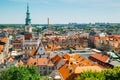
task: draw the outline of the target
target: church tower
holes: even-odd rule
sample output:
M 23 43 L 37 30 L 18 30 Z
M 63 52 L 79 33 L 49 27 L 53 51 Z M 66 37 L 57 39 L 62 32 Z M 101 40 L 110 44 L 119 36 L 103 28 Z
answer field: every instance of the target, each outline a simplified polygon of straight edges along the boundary
M 24 25 L 31 25 L 31 22 L 29 9 L 29 5 L 27 3 L 27 7 L 26 18 L 26 24 Z
M 31 22 L 29 9 L 29 5 L 27 3 L 27 9 L 25 22 L 25 32 L 27 32 L 32 33 L 32 29 Z

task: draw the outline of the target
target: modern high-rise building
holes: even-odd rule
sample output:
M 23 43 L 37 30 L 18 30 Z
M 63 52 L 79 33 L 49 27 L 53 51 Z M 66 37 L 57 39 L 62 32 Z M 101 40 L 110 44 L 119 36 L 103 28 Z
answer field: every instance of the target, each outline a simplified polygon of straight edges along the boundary
M 32 29 L 31 22 L 29 9 L 29 5 L 27 3 L 27 9 L 25 22 L 25 32 L 27 32 L 32 33 Z

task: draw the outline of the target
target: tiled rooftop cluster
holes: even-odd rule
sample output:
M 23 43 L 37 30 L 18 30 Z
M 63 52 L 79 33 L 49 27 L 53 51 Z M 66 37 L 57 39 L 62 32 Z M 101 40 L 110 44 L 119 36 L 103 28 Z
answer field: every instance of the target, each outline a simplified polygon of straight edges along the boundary
M 70 36 L 51 36 L 43 37 L 42 40 L 43 44 L 45 44 L 45 48 L 47 51 L 51 51 L 65 49 L 71 48 L 78 49 L 82 49 L 88 47 L 87 40 L 87 38 L 76 35 L 72 36 L 68 37 Z
M 57 66 L 57 69 L 59 73 L 62 77 L 62 80 L 73 80 L 78 77 L 76 76 L 78 75 L 83 72 L 83 71 L 87 69 L 87 70 L 91 70 L 92 68 L 93 71 L 97 70 L 95 71 L 100 71 L 103 69 L 98 65 L 100 64 L 98 64 L 95 62 L 94 62 L 91 60 L 87 58 L 84 58 L 78 54 L 65 54 L 61 57 L 57 55 L 56 56 L 52 58 L 53 63 Z

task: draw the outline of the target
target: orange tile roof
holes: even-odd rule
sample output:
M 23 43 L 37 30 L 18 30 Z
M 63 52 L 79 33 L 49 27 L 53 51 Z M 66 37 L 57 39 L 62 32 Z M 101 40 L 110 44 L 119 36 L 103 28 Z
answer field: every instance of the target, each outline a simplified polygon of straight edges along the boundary
M 67 80 L 68 78 L 72 73 L 70 70 L 70 69 L 67 65 L 63 65 L 60 69 L 59 67 L 58 73 L 59 72 L 63 79 L 61 80 Z
M 55 65 L 51 62 L 53 61 L 49 61 L 47 65 L 48 66 L 53 66 Z
M 62 59 L 67 63 L 65 64 L 69 64 L 70 61 L 67 59 Z
M 35 59 L 32 57 L 30 57 L 27 61 L 27 65 L 31 66 L 32 65 L 36 65 L 37 63 L 37 59 Z
M 31 54 L 32 56 L 36 54 L 36 49 L 32 49 L 34 50 L 31 50 Z
M 76 60 L 79 62 L 83 60 L 83 59 L 84 58 L 80 57 Z
M 92 62 L 88 59 L 86 58 L 85 58 L 81 61 L 83 64 L 88 64 Z
M 82 67 L 76 67 L 75 72 L 75 74 L 79 74 L 85 71 L 98 71 L 98 72 L 102 71 L 102 68 L 98 66 L 84 66 Z
M 56 46 L 55 48 L 59 50 L 59 49 L 63 48 L 60 46 Z
M 95 62 L 91 65 L 94 66 L 99 66 L 97 62 Z
M 114 47 L 118 48 L 119 46 L 119 42 L 117 41 L 112 42 L 114 43 Z
M 71 64 L 71 67 L 75 70 L 77 66 L 76 64 Z
M 37 61 L 37 65 L 48 65 L 48 59 L 46 58 L 38 58 Z
M 79 57 L 82 57 L 78 54 L 74 54 L 73 57 L 76 61 Z
M 23 66 L 24 64 L 25 63 L 21 60 L 18 61 L 19 66 Z
M 63 57 L 64 59 L 68 59 L 69 60 L 70 59 L 70 55 L 68 54 L 64 54 Z
M 11 55 L 7 60 L 7 62 L 11 62 L 15 60 L 14 59 Z
M 7 43 L 8 43 L 8 38 L 4 37 L 5 38 L 1 37 L 0 36 L 0 41 Z
M 4 47 L 4 45 L 0 45 L 0 51 L 1 53 Z
M 106 63 L 107 61 L 108 63 L 109 58 L 110 60 L 109 56 L 105 55 L 101 53 L 95 53 L 97 54 L 93 54 L 89 56 L 92 57 L 98 60 Z
M 34 58 L 30 57 L 27 61 L 27 65 L 32 66 L 30 65 L 41 66 L 43 65 L 46 66 L 44 65 L 49 66 L 53 66 L 54 65 L 51 61 L 50 59 L 46 58 Z
M 52 60 L 56 65 L 62 58 L 60 56 L 56 55 L 56 56 L 52 58 Z

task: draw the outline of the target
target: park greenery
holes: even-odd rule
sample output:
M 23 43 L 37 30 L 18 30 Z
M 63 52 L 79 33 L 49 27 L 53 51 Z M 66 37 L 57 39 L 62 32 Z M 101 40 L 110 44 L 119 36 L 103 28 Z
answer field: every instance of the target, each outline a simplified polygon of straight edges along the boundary
M 38 72 L 36 67 L 32 66 L 31 67 L 29 66 L 20 66 L 18 67 L 12 67 L 5 69 L 0 72 L 0 80 L 42 80 L 39 74 L 39 72 Z
M 88 71 L 82 73 L 78 78 L 78 80 L 120 80 L 120 66 L 117 66 L 112 69 L 106 69 L 100 72 L 96 72 Z

